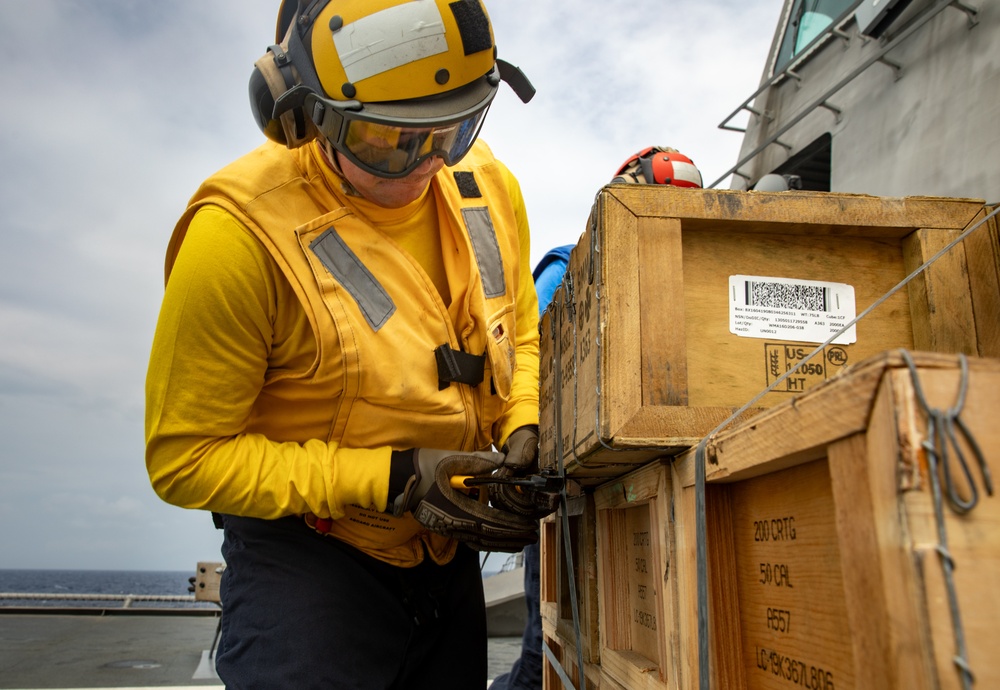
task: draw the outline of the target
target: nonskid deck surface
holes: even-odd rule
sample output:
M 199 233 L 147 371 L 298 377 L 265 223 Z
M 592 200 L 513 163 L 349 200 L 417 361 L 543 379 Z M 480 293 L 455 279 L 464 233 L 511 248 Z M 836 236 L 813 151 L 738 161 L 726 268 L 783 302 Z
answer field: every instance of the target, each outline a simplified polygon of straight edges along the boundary
M 132 612 L 127 614 L 0 612 L 0 690 L 84 689 L 113 688 L 117 690 L 155 687 L 185 690 L 222 687 L 208 659 L 218 623 L 217 616 L 152 613 Z M 520 638 L 492 636 L 489 640 L 489 678 L 508 670 L 520 652 Z

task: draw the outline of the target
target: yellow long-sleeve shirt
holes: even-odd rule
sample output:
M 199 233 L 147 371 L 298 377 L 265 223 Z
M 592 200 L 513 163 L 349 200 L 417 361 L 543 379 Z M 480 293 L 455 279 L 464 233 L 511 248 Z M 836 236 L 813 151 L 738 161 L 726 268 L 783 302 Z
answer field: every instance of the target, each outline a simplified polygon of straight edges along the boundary
M 311 513 L 321 517 L 341 518 L 350 505 L 385 510 L 390 453 L 420 435 L 400 428 L 397 442 L 346 446 L 330 436 L 333 407 L 328 388 L 299 387 L 294 403 L 295 414 L 286 414 L 280 427 L 268 423 L 268 433 L 255 432 L 259 415 L 274 414 L 283 401 L 268 401 L 269 389 L 276 381 L 307 380 L 319 360 L 332 370 L 325 375 L 337 379 L 337 357 L 317 358 L 317 338 L 301 299 L 270 251 L 241 219 L 228 210 L 209 203 L 194 213 L 170 274 L 153 345 L 147 381 L 147 464 L 154 487 L 164 499 L 185 507 L 264 518 Z M 502 178 L 514 210 L 520 266 L 516 271 L 516 369 L 510 394 L 493 425 L 493 441 L 498 445 L 518 426 L 537 423 L 537 303 L 529 269 L 528 225 L 517 181 L 502 167 Z M 444 249 L 437 230 L 439 206 L 433 189 L 405 209 L 382 209 L 361 200 L 341 198 L 415 259 L 450 314 L 466 308 L 449 284 L 441 252 L 454 250 L 446 240 Z M 296 154 L 305 178 L 328 189 L 338 182 L 313 149 Z

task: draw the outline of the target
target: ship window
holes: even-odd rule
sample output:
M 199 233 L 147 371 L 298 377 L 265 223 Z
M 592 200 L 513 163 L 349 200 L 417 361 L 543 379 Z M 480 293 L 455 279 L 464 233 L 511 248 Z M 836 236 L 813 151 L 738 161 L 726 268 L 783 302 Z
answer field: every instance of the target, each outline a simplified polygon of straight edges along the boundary
M 791 8 L 789 18 L 776 60 L 775 72 L 781 71 L 792 59 L 798 55 L 817 38 L 827 31 L 831 25 L 857 3 L 857 0 L 795 0 Z
M 832 138 L 830 133 L 824 133 L 772 172 L 781 175 L 794 175 L 799 177 L 801 181 L 801 189 L 809 191 L 831 191 L 831 154 Z

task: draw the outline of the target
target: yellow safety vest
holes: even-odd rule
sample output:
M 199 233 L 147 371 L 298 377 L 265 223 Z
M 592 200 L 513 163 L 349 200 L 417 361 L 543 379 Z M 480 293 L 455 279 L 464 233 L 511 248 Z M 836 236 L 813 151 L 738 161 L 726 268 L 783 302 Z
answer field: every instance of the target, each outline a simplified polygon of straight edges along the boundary
M 516 301 L 520 251 L 516 216 L 499 166 L 486 145 L 479 142 L 459 166 L 442 169 L 432 181 L 443 247 L 444 265 L 451 293 L 451 312 L 416 261 L 389 237 L 353 211 L 312 146 L 291 150 L 268 143 L 205 181 L 177 225 L 167 251 L 166 272 L 168 277 L 192 217 L 203 205 L 218 205 L 243 222 L 267 248 L 300 300 L 316 338 L 317 359 L 307 373 L 268 375 L 245 431 L 273 439 L 303 442 L 311 439 L 294 437 L 295 413 L 319 414 L 329 419 L 327 440 L 347 448 L 428 447 L 470 451 L 490 448 L 494 436 L 492 428 L 504 410 L 515 371 Z M 457 543 L 428 532 L 408 514 L 400 519 L 364 506 L 351 506 L 344 518 L 320 521 L 322 530 L 387 562 L 410 566 L 423 559 L 422 542 L 437 563 L 452 558 Z M 482 384 L 447 382 L 447 365 L 460 355 L 484 355 Z M 315 527 L 315 515 L 306 518 Z

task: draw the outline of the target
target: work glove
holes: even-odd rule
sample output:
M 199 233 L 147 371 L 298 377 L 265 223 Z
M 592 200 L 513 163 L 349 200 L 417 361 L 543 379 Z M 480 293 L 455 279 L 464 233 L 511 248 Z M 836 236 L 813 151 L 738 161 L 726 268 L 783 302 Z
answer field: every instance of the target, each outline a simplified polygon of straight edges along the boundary
M 503 467 L 508 468 L 522 475 L 534 474 L 538 472 L 539 437 L 537 425 L 527 425 L 518 428 L 511 433 L 501 450 L 504 455 Z
M 495 483 L 490 483 L 489 494 L 491 504 L 510 512 L 536 521 L 554 512 L 559 504 L 559 493 L 535 488 L 528 483 L 514 483 L 510 480 L 520 480 L 539 473 L 538 457 L 539 447 L 538 428 L 536 424 L 520 427 L 511 433 L 503 447 L 504 459 L 503 465 L 493 476 Z
M 538 522 L 497 508 L 473 498 L 452 486 L 451 476 L 487 477 L 503 465 L 504 455 L 491 452 L 467 452 L 420 448 L 392 452 L 387 510 L 397 517 L 408 511 L 425 527 L 435 533 L 462 541 L 477 550 L 515 553 L 538 540 Z

